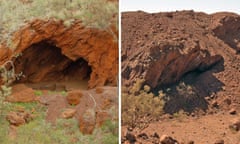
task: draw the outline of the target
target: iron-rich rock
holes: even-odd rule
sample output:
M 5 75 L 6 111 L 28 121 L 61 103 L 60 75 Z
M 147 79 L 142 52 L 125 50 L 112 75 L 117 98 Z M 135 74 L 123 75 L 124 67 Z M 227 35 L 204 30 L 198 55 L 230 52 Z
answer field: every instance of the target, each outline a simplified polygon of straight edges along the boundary
M 178 144 L 178 142 L 174 139 L 171 137 L 167 135 L 162 135 L 160 138 L 160 143 L 163 144 Z
M 23 84 L 17 84 L 13 86 L 12 91 L 13 93 L 11 95 L 7 96 L 6 100 L 10 102 L 32 102 L 37 101 L 38 98 L 37 97 L 34 93 L 34 90 L 31 88 L 30 88 Z
M 63 21 L 47 20 L 41 20 L 34 20 L 28 23 L 23 27 L 16 31 L 10 39 L 12 39 L 12 44 L 14 48 L 9 48 L 5 45 L 1 43 L 0 58 L 0 65 L 6 61 L 11 59 L 14 61 L 17 75 L 22 72 L 25 76 L 18 80 L 20 82 L 39 82 L 53 80 L 60 80 L 69 79 L 65 75 L 67 72 L 69 77 L 75 79 L 81 79 L 87 76 L 91 79 L 88 82 L 88 87 L 92 88 L 96 86 L 102 86 L 107 83 L 116 86 L 117 82 L 116 76 L 118 72 L 118 44 L 115 40 L 114 35 L 118 35 L 116 28 L 112 27 L 111 28 L 114 34 L 109 33 L 107 31 L 85 27 L 80 21 L 75 21 L 73 25 L 69 28 L 65 28 Z M 21 54 L 16 58 L 12 59 L 15 55 L 16 54 Z
M 69 104 L 74 105 L 76 105 L 80 103 L 80 100 L 83 95 L 82 91 L 78 90 L 75 90 L 68 92 L 68 94 L 66 98 Z
M 220 139 L 219 140 L 215 140 L 217 141 L 213 144 L 224 144 L 224 140 Z
M 29 122 L 29 121 L 33 119 L 33 117 L 29 112 L 23 111 L 21 112 L 9 112 L 6 117 L 6 118 L 9 122 L 11 125 L 18 126 L 22 125 Z
M 130 132 L 127 132 L 125 138 L 126 136 L 126 141 L 127 139 L 130 143 L 131 144 L 135 143 L 137 140 L 136 141 L 136 136 Z
M 62 112 L 61 117 L 67 119 L 72 118 L 76 112 L 76 109 L 73 109 L 69 108 L 67 109 L 66 109 Z
M 150 14 L 143 12 L 126 12 L 122 14 L 122 78 L 123 85 L 127 86 L 131 85 L 137 81 L 137 79 L 144 79 L 144 84 L 146 84 L 153 88 L 172 84 L 178 81 L 187 73 L 193 71 L 204 71 L 222 60 L 222 57 L 213 50 L 213 47 L 220 47 L 210 40 L 209 40 L 208 36 L 203 36 L 204 34 L 211 34 L 211 31 L 206 31 L 205 27 L 210 27 L 211 23 L 205 22 L 200 24 L 203 26 L 196 25 L 199 21 L 193 17 L 203 17 L 210 20 L 212 16 L 195 13 L 190 11 L 183 11 L 170 14 L 175 16 L 171 19 L 164 13 L 158 13 Z M 184 20 L 182 20 L 183 14 L 185 18 L 189 18 L 188 23 Z M 147 19 L 148 23 L 145 22 Z
M 229 114 L 234 115 L 237 113 L 235 108 L 233 108 L 229 110 Z
M 240 129 L 240 119 L 236 118 L 237 119 L 233 119 L 231 125 L 230 123 L 229 128 L 234 129 L 232 130 L 239 131 Z

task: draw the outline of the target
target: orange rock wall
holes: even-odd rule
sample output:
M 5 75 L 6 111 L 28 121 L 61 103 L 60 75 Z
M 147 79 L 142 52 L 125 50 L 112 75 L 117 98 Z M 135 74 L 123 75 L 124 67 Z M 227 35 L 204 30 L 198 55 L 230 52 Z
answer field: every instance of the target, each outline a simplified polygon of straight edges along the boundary
M 15 50 L 3 49 L 1 51 L 2 56 L 0 60 L 2 62 L 10 58 L 9 55 L 21 53 L 32 45 L 38 43 L 42 41 L 46 41 L 52 44 L 61 49 L 62 54 L 74 61 L 80 58 L 82 58 L 87 61 L 89 66 L 91 66 L 92 70 L 88 84 L 89 88 L 92 88 L 96 86 L 101 86 L 107 84 L 116 85 L 118 69 L 118 44 L 111 33 L 106 31 L 92 28 L 86 28 L 78 21 L 75 21 L 70 28 L 64 26 L 63 22 L 59 21 L 47 20 L 48 21 L 40 20 L 34 20 L 16 32 L 13 36 L 12 42 L 11 46 L 13 46 Z M 115 33 L 118 37 L 118 32 L 114 29 L 112 29 Z

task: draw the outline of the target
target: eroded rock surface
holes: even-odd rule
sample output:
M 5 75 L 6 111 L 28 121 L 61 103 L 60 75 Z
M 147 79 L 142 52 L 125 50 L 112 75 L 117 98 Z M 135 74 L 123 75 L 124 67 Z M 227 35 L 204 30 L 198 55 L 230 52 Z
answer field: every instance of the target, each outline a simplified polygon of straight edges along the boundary
M 126 12 L 122 14 L 122 79 L 123 85 L 128 86 L 133 84 L 138 79 L 144 79 L 146 84 L 150 85 L 153 89 L 159 86 L 169 85 L 178 81 L 186 74 L 192 71 L 204 71 L 224 59 L 226 54 L 219 50 L 220 47 L 223 47 L 223 43 L 226 43 L 238 51 L 239 41 L 239 16 L 231 13 L 220 13 L 209 15 L 200 12 L 186 11 L 175 12 L 157 13 L 150 14 L 139 11 L 137 12 Z
M 11 102 L 34 102 L 38 100 L 37 96 L 34 94 L 34 90 L 28 87 L 23 84 L 16 84 L 18 85 L 14 85 L 12 89 L 12 94 L 6 97 L 6 101 Z
M 80 79 L 89 75 L 90 79 L 88 83 L 89 88 L 92 88 L 96 86 L 102 86 L 106 84 L 116 85 L 116 77 L 118 70 L 118 44 L 114 38 L 113 34 L 106 31 L 97 29 L 84 27 L 80 21 L 75 21 L 71 27 L 65 27 L 62 21 L 46 20 L 34 20 L 17 31 L 13 36 L 11 45 L 11 49 L 8 49 L 6 45 L 1 45 L 0 64 L 2 64 L 7 60 L 11 59 L 15 61 L 16 72 L 18 73 L 22 72 L 27 77 L 22 77 L 21 82 L 35 82 L 46 81 L 54 79 L 59 80 L 64 79 L 68 80 L 70 75 L 74 79 Z M 113 27 L 112 29 L 117 36 L 117 33 Z

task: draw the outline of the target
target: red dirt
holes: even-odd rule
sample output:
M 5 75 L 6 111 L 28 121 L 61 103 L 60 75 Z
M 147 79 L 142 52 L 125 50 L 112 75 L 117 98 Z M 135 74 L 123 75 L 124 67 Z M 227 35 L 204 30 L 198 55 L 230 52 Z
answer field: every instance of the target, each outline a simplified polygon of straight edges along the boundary
M 202 116 L 197 118 L 198 117 L 190 117 L 184 116 L 177 118 L 169 119 L 165 119 L 161 121 L 152 123 L 145 129 L 141 131 L 134 130 L 134 132 L 133 132 L 136 136 L 142 133 L 144 133 L 148 135 L 148 136 L 152 135 L 156 133 L 161 136 L 165 134 L 169 135 L 180 142 L 184 143 L 185 144 L 189 144 L 186 142 L 193 141 L 194 141 L 194 144 L 214 144 L 215 141 L 223 139 L 226 144 L 238 144 L 240 135 L 240 133 L 233 130 L 229 128 L 229 124 L 231 124 L 233 119 L 239 117 L 239 115 L 231 115 L 224 113 L 218 113 L 218 114 Z M 150 138 L 145 140 L 139 138 L 138 141 L 144 143 L 152 143 Z M 122 135 L 126 135 L 127 129 L 126 127 L 122 127 Z
M 123 86 L 130 86 L 139 78 L 144 79 L 146 84 L 150 85 L 154 93 L 161 89 L 167 92 L 167 88 L 172 89 L 168 94 L 172 95 L 166 103 L 164 109 L 165 113 L 173 114 L 183 110 L 189 114 L 199 117 L 197 119 L 185 116 L 180 123 L 178 120 L 170 120 L 163 115 L 160 119 L 163 121 L 150 123 L 149 127 L 144 130 L 149 136 L 155 131 L 160 135 L 167 134 L 175 138 L 181 142 L 191 140 L 198 144 L 205 143 L 214 143 L 217 139 L 222 139 L 227 143 L 239 143 L 239 132 L 235 133 L 229 129 L 230 122 L 233 118 L 239 116 L 231 116 L 227 114 L 230 109 L 235 108 L 238 114 L 240 108 L 239 101 L 240 87 L 239 89 L 240 78 L 240 67 L 239 63 L 240 59 L 239 52 L 240 40 L 239 36 L 240 30 L 240 16 L 236 14 L 224 12 L 210 15 L 189 11 L 170 12 L 149 14 L 144 12 L 139 11 L 137 12 L 126 12 L 122 14 L 122 80 Z M 196 95 L 191 98 L 187 97 L 176 92 L 176 87 L 181 80 L 195 89 Z
M 88 127 L 91 127 L 85 123 L 81 123 L 81 121 L 79 121 L 80 128 L 81 127 L 87 128 L 87 129 L 86 131 L 82 131 L 82 133 L 89 134 L 91 134 L 95 127 L 98 127 L 102 125 L 105 121 L 110 119 L 113 120 L 118 120 L 116 119 L 118 116 L 117 111 L 118 101 L 117 92 L 117 88 L 115 87 L 102 87 L 103 91 L 101 94 L 96 93 L 96 89 L 88 90 L 83 90 L 81 91 L 82 95 L 80 99 L 80 104 L 79 102 L 76 106 L 74 105 L 70 105 L 68 102 L 66 97 L 59 95 L 45 95 L 40 97 L 40 103 L 45 104 L 49 107 L 48 108 L 46 120 L 49 122 L 56 123 L 54 122 L 58 119 L 56 118 L 61 118 L 61 115 L 64 110 L 68 108 L 74 109 L 77 111 L 74 115 L 75 118 L 79 120 L 81 119 L 87 110 L 92 109 L 96 112 L 96 116 L 94 118 L 95 120 L 92 126 L 92 128 L 89 133 Z M 79 94 L 79 90 L 74 90 L 69 92 L 73 95 L 75 91 L 77 96 Z M 115 110 L 111 115 L 111 111 L 110 108 L 113 108 L 111 107 L 115 107 L 116 112 Z M 106 100 L 110 102 L 106 106 Z M 96 108 L 95 106 L 94 99 L 96 102 Z M 92 99 L 93 96 L 94 100 Z

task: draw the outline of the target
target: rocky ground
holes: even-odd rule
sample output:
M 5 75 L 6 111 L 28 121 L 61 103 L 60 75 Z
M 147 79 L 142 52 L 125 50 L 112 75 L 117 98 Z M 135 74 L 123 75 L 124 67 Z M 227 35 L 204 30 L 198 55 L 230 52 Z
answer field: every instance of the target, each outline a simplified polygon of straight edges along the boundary
M 66 143 L 116 143 L 118 136 L 118 96 L 117 91 L 118 59 L 118 16 L 118 0 L 76 1 L 67 1 L 17 0 L 13 2 L 2 0 L 0 5 L 0 9 L 4 9 L 5 13 L 0 16 L 1 21 L 0 30 L 0 139 L 0 143 Z M 62 13 L 58 13 L 61 8 Z
M 21 132 L 24 128 L 29 127 L 35 123 L 42 121 L 46 124 L 45 128 L 39 128 L 42 129 L 47 129 L 47 124 L 51 125 L 49 132 L 52 131 L 57 131 L 56 125 L 60 126 L 59 125 L 59 121 L 63 122 L 64 127 L 62 127 L 60 131 L 75 129 L 70 133 L 66 134 L 65 140 L 71 139 L 69 140 L 74 143 L 80 142 L 87 143 L 91 141 L 90 135 L 96 135 L 97 132 L 100 133 L 99 129 L 103 129 L 104 125 L 109 121 L 111 123 L 107 124 L 112 128 L 112 132 L 117 136 L 118 130 L 117 124 L 118 122 L 118 103 L 117 88 L 109 86 L 99 87 L 94 89 L 86 90 L 72 87 L 68 85 L 71 89 L 67 91 L 63 90 L 57 91 L 59 90 L 39 89 L 33 89 L 33 88 L 21 83 L 22 84 L 14 84 L 12 87 L 12 94 L 6 97 L 5 106 L 1 107 L 3 110 L 1 108 L 1 114 L 4 114 L 6 120 L 1 118 L 0 122 L 4 124 L 5 132 L 3 132 L 8 134 L 0 141 L 10 143 L 22 139 L 21 141 L 25 139 L 28 135 L 23 135 L 23 138 L 19 138 L 22 134 Z M 109 137 L 109 142 L 111 143 L 117 140 L 117 137 L 113 137 Z M 99 137 L 99 142 L 107 140 L 103 139 L 105 134 L 103 130 L 102 136 Z M 32 138 L 31 141 L 42 142 L 41 140 L 38 140 L 37 136 Z M 75 136 L 79 132 L 83 135 L 78 138 L 75 138 Z M 9 124 L 7 129 L 5 122 L 7 120 Z M 55 141 L 60 139 L 56 134 Z M 80 139 L 86 135 L 85 141 Z M 50 139 L 54 142 L 54 138 L 50 135 Z M 33 128 L 37 129 L 38 126 L 34 126 Z M 61 86 L 67 87 L 67 84 Z M 77 124 L 71 122 L 77 121 Z M 13 141 L 7 141 L 8 139 Z M 111 125 L 116 123 L 116 125 Z M 78 127 L 76 130 L 76 125 Z M 3 133 L 1 137 L 4 135 Z
M 116 121 L 118 119 L 117 110 L 118 101 L 117 96 L 117 87 L 99 87 L 95 89 L 89 90 L 84 90 L 74 89 L 70 91 L 62 91 L 56 92 L 58 91 L 41 90 L 36 91 L 29 87 L 23 84 L 18 84 L 13 86 L 13 93 L 5 99 L 6 101 L 14 103 L 19 102 L 37 102 L 43 105 L 47 106 L 46 117 L 46 121 L 55 124 L 56 120 L 62 118 L 67 119 L 75 117 L 79 122 L 81 132 L 85 134 L 91 134 L 95 128 L 100 126 L 107 120 L 111 119 Z M 16 112 L 10 112 L 7 117 L 7 118 L 12 125 L 18 126 L 29 122 L 27 120 L 29 117 L 31 120 L 31 114 L 26 112 L 23 110 Z M 93 116 L 86 119 L 84 117 L 89 109 L 93 110 L 94 114 Z
M 127 142 L 126 135 L 130 133 L 135 136 L 137 142 L 141 143 L 156 143 L 160 140 L 162 135 L 167 135 L 175 139 L 180 143 L 194 143 L 198 144 L 205 143 L 236 143 L 240 142 L 238 128 L 238 115 L 240 108 L 239 102 L 240 100 L 239 77 L 240 73 L 239 62 L 240 58 L 239 54 L 240 44 L 240 16 L 234 13 L 222 12 L 209 15 L 204 13 L 191 11 L 185 11 L 158 13 L 151 14 L 139 11 L 137 12 L 126 12 L 122 14 L 122 82 L 124 86 L 131 87 L 137 79 L 144 79 L 144 84 L 150 85 L 152 93 L 161 90 L 169 96 L 164 105 L 164 114 L 158 118 L 158 121 L 152 121 L 147 128 L 140 130 L 134 129 L 126 130 L 129 126 L 123 126 L 122 136 L 123 142 Z M 178 91 L 181 87 L 181 83 L 190 87 L 182 91 Z M 153 137 L 157 142 L 152 141 Z M 139 136 L 142 132 L 144 136 Z M 158 136 L 154 135 L 155 131 Z M 234 122 L 236 126 L 232 126 Z

